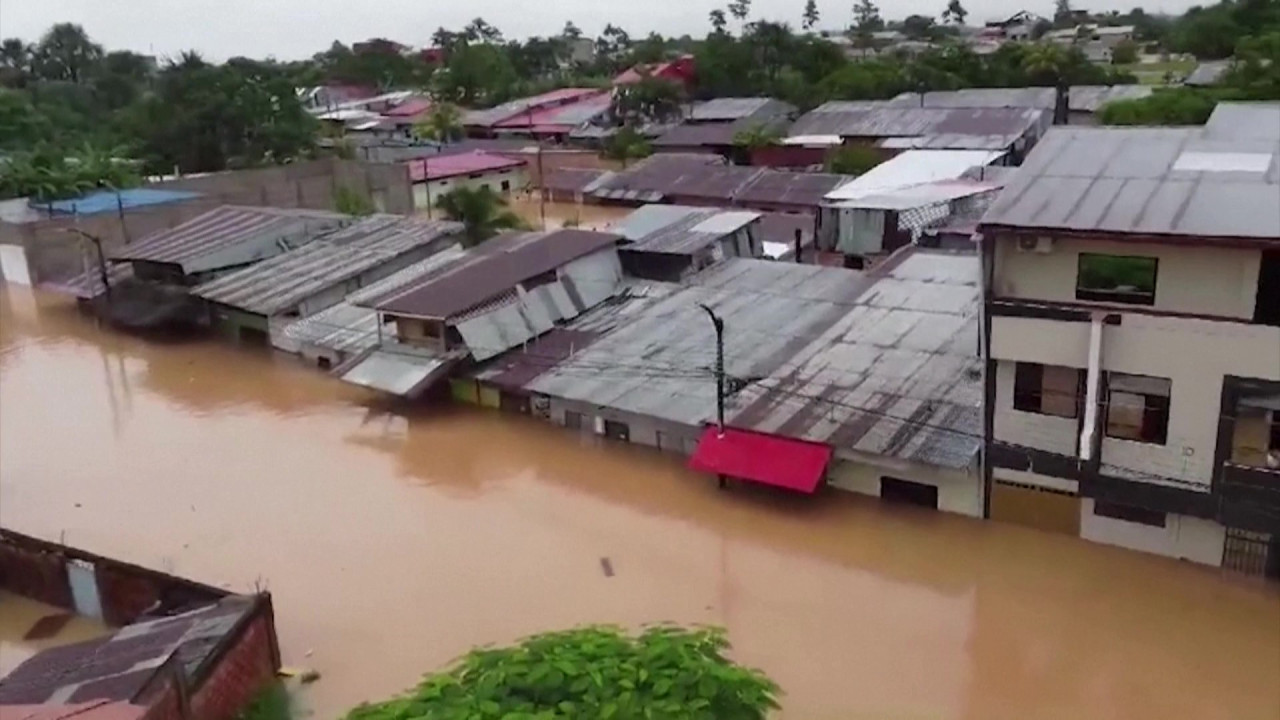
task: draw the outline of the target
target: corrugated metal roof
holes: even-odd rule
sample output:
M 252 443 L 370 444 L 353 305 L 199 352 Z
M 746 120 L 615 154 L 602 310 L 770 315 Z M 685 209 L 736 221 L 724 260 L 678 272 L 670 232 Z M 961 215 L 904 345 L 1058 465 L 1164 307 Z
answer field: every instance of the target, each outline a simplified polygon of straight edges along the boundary
M 886 192 L 918 184 L 958 179 L 970 168 L 988 166 L 1003 156 L 1004 152 L 973 150 L 910 150 L 899 154 L 826 194 L 825 199 L 829 201 L 843 201 Z
M 549 168 L 543 173 L 541 185 L 543 189 L 567 193 L 584 193 L 611 171 L 602 169 L 580 168 Z
M 751 383 L 730 401 L 730 422 L 734 426 L 827 443 L 838 449 L 911 460 L 951 468 L 967 468 L 980 448 L 982 384 L 978 354 L 979 262 L 976 255 L 906 248 L 898 264 L 880 277 L 873 277 L 856 298 L 842 305 L 844 312 L 757 382 Z
M 817 208 L 825 194 L 853 178 L 845 175 L 781 172 L 763 168 L 724 165 L 716 156 L 677 154 L 659 154 L 650 157 L 628 170 L 618 172 L 600 182 L 590 194 L 599 198 L 656 202 L 665 198 L 686 198 L 722 204 L 789 205 Z
M 0 704 L 78 703 L 95 700 L 130 701 L 144 688 L 165 661 L 174 655 L 189 678 L 197 675 L 213 648 L 253 606 L 252 598 L 232 596 L 211 605 L 179 615 L 135 623 L 102 638 L 47 649 L 28 659 L 0 680 Z
M 474 250 L 465 260 L 433 272 L 406 288 L 370 303 L 383 312 L 420 317 L 447 319 L 508 290 L 521 282 L 557 268 L 575 259 L 617 244 L 622 238 L 615 234 L 563 228 L 557 231 L 533 233 L 512 233 L 489 240 Z
M 763 242 L 770 243 L 783 244 L 788 248 L 794 247 L 795 233 L 799 229 L 801 236 L 802 246 L 807 246 L 813 243 L 816 221 L 815 216 L 807 213 L 764 213 L 756 229 L 757 234 Z
M 193 290 L 192 294 L 209 301 L 265 316 L 293 310 L 305 300 L 371 271 L 402 256 L 433 244 L 442 249 L 453 242 L 449 237 L 461 235 L 464 228 L 461 223 L 390 215 L 373 215 L 318 239 L 305 246 L 203 284 Z
M 1274 140 L 1227 137 L 1206 129 L 1138 128 L 1059 128 L 1052 129 L 1030 154 L 981 221 L 984 229 L 1005 228 L 1050 229 L 1221 238 L 1223 237 L 1280 240 L 1280 162 L 1280 148 Z M 1229 155 L 1244 154 L 1268 157 L 1266 172 L 1180 170 L 1177 165 L 1186 153 Z
M 556 129 L 565 130 L 578 126 L 604 114 L 610 108 L 612 99 L 608 92 L 603 92 L 596 96 L 586 96 L 571 103 L 540 109 L 524 113 L 495 124 L 493 127 L 499 129 L 520 130 L 532 126 L 536 131 L 540 128 L 544 130 Z
M 462 125 L 472 127 L 491 127 L 526 112 L 531 108 L 538 108 L 557 103 L 567 103 L 582 98 L 598 94 L 601 90 L 594 88 L 563 88 L 539 95 L 516 99 L 491 108 L 471 111 L 464 114 Z
M 477 150 L 467 153 L 424 156 L 409 162 L 410 178 L 412 182 L 433 181 L 457 176 L 502 171 L 526 165 L 526 161 L 506 155 L 493 154 L 483 151 Z
M 1218 104 L 1206 123 L 1205 131 L 1208 136 L 1215 137 L 1267 140 L 1280 145 L 1280 102 L 1256 102 L 1250 103 L 1233 102 Z
M 790 136 L 837 135 L 847 138 L 927 138 L 916 142 L 932 147 L 953 147 L 974 148 L 976 138 L 984 138 L 976 147 L 1000 149 L 1013 145 L 1020 138 L 1037 135 L 1050 121 L 1051 113 L 1037 108 L 927 108 L 881 105 L 868 107 L 865 103 L 829 102 L 800 117 L 790 128 Z
M 935 91 L 922 94 L 910 92 L 900 94 L 889 101 L 892 105 L 900 107 L 949 108 L 1031 108 L 1052 110 L 1056 100 L 1056 90 L 1049 87 L 1024 87 L 1020 88 L 969 88 L 951 91 Z M 1069 110 L 1076 112 L 1096 112 L 1103 104 L 1118 100 L 1139 99 L 1150 95 L 1154 90 L 1151 86 L 1141 85 L 1087 86 L 1080 85 L 1069 88 Z
M 729 122 L 745 118 L 783 116 L 795 111 L 795 107 L 789 104 L 772 98 L 762 97 L 752 97 L 748 98 L 717 98 L 696 104 L 689 113 L 688 120 L 696 122 Z
M 1195 86 L 1210 86 L 1219 84 L 1231 66 L 1231 60 L 1201 61 L 1184 81 L 1184 85 Z
M 243 244 L 265 243 L 277 245 L 278 253 L 303 244 L 311 239 L 310 235 L 351 222 L 351 217 L 337 213 L 322 211 L 260 207 L 222 206 L 200 215 L 172 228 L 158 231 L 111 252 L 110 257 L 117 260 L 138 260 L 181 264 L 185 266 L 194 259 Z
M 459 359 L 460 355 L 437 355 L 406 346 L 393 344 L 381 347 L 343 373 L 341 380 L 368 388 L 400 396 L 413 397 L 425 390 L 431 384 L 442 379 Z
M 1001 185 L 994 183 L 984 183 L 962 180 L 921 184 L 889 190 L 859 197 L 855 199 L 836 202 L 838 207 L 902 211 L 946 203 L 956 200 L 986 193 L 993 193 L 1000 189 Z
M 719 239 L 732 234 L 759 219 L 758 213 L 672 205 L 646 205 L 610 225 L 609 231 L 621 234 L 629 243 L 623 248 L 632 251 L 688 255 L 695 253 Z
M 377 311 L 357 304 L 369 302 L 404 287 L 435 269 L 460 261 L 466 256 L 466 251 L 459 245 L 454 245 L 351 294 L 341 303 L 287 326 L 282 332 L 286 337 L 300 344 L 312 345 L 346 354 L 355 354 L 378 345 Z
M 817 208 L 827 194 L 853 180 L 853 176 L 824 173 L 786 172 L 765 170 L 747 183 L 733 199 L 740 203 L 763 205 L 787 205 Z

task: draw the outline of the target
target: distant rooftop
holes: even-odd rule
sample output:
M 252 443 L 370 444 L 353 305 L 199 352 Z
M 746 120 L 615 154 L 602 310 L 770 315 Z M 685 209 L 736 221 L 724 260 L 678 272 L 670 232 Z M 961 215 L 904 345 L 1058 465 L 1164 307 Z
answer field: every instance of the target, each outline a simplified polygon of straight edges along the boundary
M 627 241 L 623 248 L 629 250 L 656 253 L 688 255 L 695 253 L 719 239 L 732 234 L 760 219 L 760 213 L 736 210 L 652 204 L 643 206 L 610 226 L 609 230 L 623 236 Z
M 537 95 L 513 100 L 488 109 L 474 110 L 464 113 L 463 126 L 488 128 L 513 118 L 532 109 L 573 102 L 595 95 L 601 92 L 598 88 L 564 88 Z
M 1003 156 L 1004 152 L 977 150 L 909 150 L 894 157 L 827 194 L 827 201 L 845 201 L 919 184 L 958 179 L 971 168 L 989 165 Z
M 750 98 L 717 98 L 696 104 L 690 112 L 688 120 L 694 122 L 730 122 L 746 118 L 784 116 L 796 110 L 794 106 L 772 98 L 762 97 L 752 97 Z
M 1048 87 L 1024 87 L 1020 88 L 969 88 L 951 91 L 935 91 L 922 94 L 909 92 L 900 94 L 888 102 L 894 106 L 934 108 L 1032 108 L 1053 110 L 1056 99 L 1056 90 Z M 1107 103 L 1119 100 L 1139 99 L 1151 95 L 1154 88 L 1144 85 L 1086 86 L 1080 85 L 1069 87 L 1069 109 L 1074 112 L 1095 112 Z
M 1050 123 L 1050 113 L 1044 109 L 1019 107 L 973 108 L 925 108 L 862 102 L 829 102 L 800 117 L 790 128 L 790 137 L 820 142 L 822 138 L 832 138 L 835 144 L 843 138 L 863 138 L 879 140 L 887 147 L 908 148 L 1004 150 L 1022 138 L 1038 136 Z
M 1032 152 L 982 219 L 982 231 L 1004 228 L 1105 232 L 1190 238 L 1237 238 L 1277 243 L 1280 239 L 1280 145 L 1276 138 L 1280 105 L 1221 104 L 1205 128 L 1053 128 Z
M 506 170 L 526 165 L 526 161 L 508 156 L 495 154 L 479 150 L 464 153 L 443 155 L 430 155 L 409 161 L 410 177 L 412 182 L 434 181 L 458 176 Z

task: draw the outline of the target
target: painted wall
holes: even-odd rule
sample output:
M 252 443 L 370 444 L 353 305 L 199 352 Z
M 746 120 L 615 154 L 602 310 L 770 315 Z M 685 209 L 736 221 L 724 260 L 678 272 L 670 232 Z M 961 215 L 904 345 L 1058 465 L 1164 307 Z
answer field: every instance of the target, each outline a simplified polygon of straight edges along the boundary
M 1105 464 L 1197 483 L 1207 488 L 1211 479 L 1223 379 L 1227 375 L 1280 381 L 1280 328 L 1239 323 L 1150 316 L 1137 313 L 1123 313 L 1120 325 L 1103 326 L 1102 369 L 1171 379 L 1170 412 L 1167 444 L 1157 445 L 1103 437 L 1101 460 Z M 1002 361 L 1019 360 L 1072 367 L 1087 367 L 1089 324 L 1025 318 L 992 317 L 992 357 Z M 1005 377 L 1003 385 L 998 368 L 996 409 L 997 438 L 1011 440 L 1016 435 L 1035 440 L 1039 433 L 1055 423 L 1036 420 L 1032 429 L 1014 429 L 1011 420 L 1026 414 L 1011 415 L 1012 379 Z M 1038 439 L 1042 442 L 1066 442 L 1065 436 L 1055 440 Z
M 427 182 L 413 183 L 413 208 L 415 212 L 426 212 L 429 198 L 434 217 L 441 196 L 461 187 L 473 188 L 488 187 L 497 194 L 509 194 L 526 188 L 529 184 L 529 173 L 525 167 L 516 167 L 500 171 L 453 177 Z M 502 182 L 508 182 L 508 189 L 503 191 Z
M 1165 527 L 1157 527 L 1094 515 L 1094 500 L 1086 498 L 1081 502 L 1081 537 L 1092 541 L 1214 566 L 1221 566 L 1225 540 L 1225 528 L 1210 520 L 1172 514 L 1167 514 Z
M 1064 455 L 1075 455 L 1077 449 L 1078 419 L 1015 410 L 1013 405 L 1016 362 L 1004 360 L 997 362 L 994 422 L 994 435 L 996 440 Z
M 890 477 L 938 487 L 938 509 L 976 517 L 982 517 L 981 483 L 978 473 L 946 469 L 908 461 L 893 461 L 860 456 L 856 458 L 839 456 L 834 458 L 828 472 L 828 481 L 834 487 L 851 492 L 880 497 L 881 477 Z
M 1074 303 L 1079 254 L 1090 253 L 1149 257 L 1158 259 L 1154 310 L 1247 319 L 1253 318 L 1261 259 L 1261 250 L 1214 247 L 1195 247 L 1054 238 L 1052 251 L 1046 254 L 1018 250 L 1016 240 L 1005 236 L 996 243 L 995 294 L 1000 297 Z M 1131 308 L 1131 305 L 1117 304 L 1117 308 Z

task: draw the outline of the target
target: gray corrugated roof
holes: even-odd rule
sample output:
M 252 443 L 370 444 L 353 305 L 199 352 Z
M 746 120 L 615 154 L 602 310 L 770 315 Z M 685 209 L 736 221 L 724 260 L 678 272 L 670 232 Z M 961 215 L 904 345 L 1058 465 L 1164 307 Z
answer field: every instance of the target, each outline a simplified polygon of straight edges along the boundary
M 778 204 L 817 207 L 828 192 L 850 180 L 852 176 L 817 173 L 801 173 L 783 172 L 757 167 L 727 166 L 716 156 L 680 154 L 657 154 L 626 170 L 618 172 L 600 181 L 590 193 L 597 198 L 636 200 L 656 202 L 666 198 L 689 198 L 721 204 Z
M 971 137 L 994 138 L 978 147 L 998 149 L 1009 146 L 1023 136 L 1036 136 L 1040 129 L 1048 124 L 1049 112 L 1036 108 L 927 108 L 880 105 L 869 106 L 865 103 L 829 102 L 800 117 L 790 128 L 790 136 L 836 135 L 841 137 L 888 138 L 936 138 L 923 147 L 973 147 Z M 942 145 L 942 139 L 949 139 L 950 145 Z
M 284 329 L 284 335 L 295 342 L 312 345 L 347 354 L 354 354 L 375 346 L 378 340 L 376 310 L 356 304 L 369 302 L 401 288 L 419 279 L 436 268 L 443 268 L 466 257 L 466 251 L 459 245 L 454 245 L 349 295 L 346 300 L 330 308 L 291 324 Z
M 474 250 L 462 261 L 432 272 L 409 286 L 390 295 L 368 302 L 384 312 L 412 316 L 447 319 L 514 288 L 516 284 L 564 265 L 573 260 L 617 244 L 622 238 L 615 234 L 572 229 L 546 232 L 512 233 L 489 240 Z
M 1200 62 L 1184 81 L 1184 84 L 1192 86 L 1210 86 L 1218 84 L 1231 66 L 1230 60 Z
M 1032 108 L 1050 110 L 1054 108 L 1056 92 L 1052 87 L 1024 87 L 1020 88 L 969 88 L 951 91 L 937 91 L 925 93 L 922 99 L 920 94 L 909 92 L 900 94 L 889 101 L 893 106 L 936 108 Z M 1076 112 L 1095 112 L 1104 104 L 1118 100 L 1136 99 L 1148 96 L 1153 92 L 1153 87 L 1143 85 L 1087 86 L 1071 86 L 1069 93 L 1069 110 Z
M 223 206 L 202 214 L 175 227 L 155 232 L 110 253 L 112 258 L 118 260 L 140 260 L 182 264 L 195 258 L 239 245 L 269 241 L 274 238 L 279 243 L 306 243 L 308 234 L 350 223 L 351 217 L 337 213 L 312 210 L 259 207 Z
M 1273 140 L 1227 136 L 1231 129 L 1113 128 L 1059 128 L 1052 129 L 1030 154 L 983 218 L 983 228 L 1002 227 L 1208 237 L 1231 237 L 1280 240 L 1280 164 L 1280 144 Z
M 771 98 L 752 97 L 754 98 L 718 98 L 699 103 L 692 108 L 688 120 L 696 122 L 729 122 L 743 118 L 784 116 L 795 111 L 795 107 L 787 103 Z
M 692 254 L 758 220 L 760 216 L 755 213 L 673 205 L 646 205 L 610 225 L 610 231 L 620 234 L 629 241 L 625 249 L 635 251 L 676 254 Z
M 330 233 L 305 246 L 203 284 L 193 290 L 193 294 L 206 300 L 237 308 L 252 313 L 269 316 L 292 309 L 309 298 L 431 244 L 448 245 L 447 237 L 461 235 L 463 228 L 462 223 L 387 215 L 375 215 L 360 220 L 352 225 Z
M 886 264 L 893 265 L 882 277 L 873 277 L 858 297 L 846 305 L 842 314 L 808 343 L 794 351 L 782 365 L 735 396 L 730 405 L 730 425 L 827 443 L 836 448 L 954 468 L 969 467 L 980 446 L 982 385 L 978 355 L 979 262 L 977 256 L 909 248 Z
M 1280 102 L 1257 102 L 1249 103 L 1235 102 L 1227 103 L 1217 104 L 1205 127 L 1206 135 L 1213 137 L 1242 138 L 1271 141 L 1280 145 Z
M 776 129 L 781 134 L 789 123 L 787 116 L 784 114 L 771 117 L 763 116 L 748 117 L 729 122 L 711 122 L 689 123 L 676 126 L 654 140 L 653 146 L 659 148 L 721 147 L 732 146 L 738 133 L 758 127 Z

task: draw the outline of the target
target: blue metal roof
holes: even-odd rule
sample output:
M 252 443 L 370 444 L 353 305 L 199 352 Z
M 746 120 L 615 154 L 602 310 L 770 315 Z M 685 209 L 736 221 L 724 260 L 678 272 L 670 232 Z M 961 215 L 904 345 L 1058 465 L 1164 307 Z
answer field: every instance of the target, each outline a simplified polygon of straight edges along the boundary
M 93 192 L 81 197 L 38 204 L 39 209 L 50 209 L 55 214 L 70 214 L 89 215 L 117 211 L 121 206 L 125 209 L 183 201 L 201 196 L 198 192 L 145 189 L 128 189 L 119 191 L 106 190 Z

